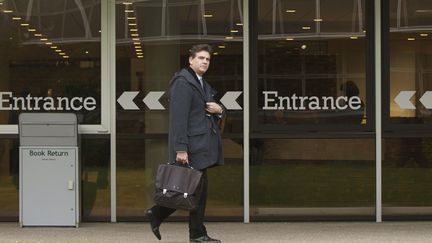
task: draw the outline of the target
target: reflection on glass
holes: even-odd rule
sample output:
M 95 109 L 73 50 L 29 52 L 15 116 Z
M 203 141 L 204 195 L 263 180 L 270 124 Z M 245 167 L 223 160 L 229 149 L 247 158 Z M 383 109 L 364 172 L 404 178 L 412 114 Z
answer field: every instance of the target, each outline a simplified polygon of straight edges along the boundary
M 397 28 L 416 27 L 423 27 L 432 25 L 432 20 L 430 17 L 432 13 L 431 2 L 428 1 L 418 0 L 403 1 L 399 0 L 390 0 L 390 26 L 396 30 Z
M 392 0 L 390 3 L 390 118 L 391 122 L 405 124 L 409 123 L 420 124 L 428 124 L 432 122 L 431 115 L 431 110 L 424 107 L 429 105 L 427 101 L 428 97 L 421 99 L 426 91 L 432 90 L 432 3 L 428 1 L 411 1 L 407 2 Z M 410 91 L 415 92 L 404 98 L 402 91 Z
M 432 181 L 431 173 L 432 171 L 432 138 L 390 138 L 384 140 L 383 147 L 383 176 L 383 187 L 382 191 L 383 205 L 383 215 L 388 217 L 401 216 L 410 216 L 423 217 L 432 216 L 432 210 L 430 210 L 432 203 L 432 194 L 430 188 Z
M 0 112 L 0 124 L 16 124 L 18 113 L 22 111 L 68 111 L 77 113 L 81 119 L 80 123 L 91 124 L 97 124 L 101 123 L 100 96 L 101 79 L 100 56 L 100 33 L 101 25 L 100 18 L 101 6 L 99 1 L 22 1 L 7 0 L 1 1 L 0 10 L 0 88 L 2 103 L 2 108 Z M 86 109 L 83 102 L 86 97 L 90 97 L 92 105 Z M 79 99 L 72 102 L 73 97 L 82 97 L 83 101 Z
M 336 4 L 332 1 L 304 1 L 277 1 L 277 5 L 265 0 L 259 1 L 258 20 L 258 69 L 257 112 L 255 116 L 261 125 L 333 124 L 366 125 L 366 74 L 365 61 L 366 55 L 365 40 L 366 34 L 364 1 L 341 1 Z
M 1 139 L 0 143 L 0 195 L 3 195 L 0 198 L 0 221 L 18 221 L 19 213 L 19 143 L 18 139 Z
M 82 156 L 81 159 L 81 182 L 82 220 L 85 221 L 110 221 L 111 210 L 110 203 L 110 144 L 109 139 L 101 139 L 89 138 L 82 140 L 81 151 Z M 105 151 L 102 153 L 99 151 Z
M 293 217 L 308 218 L 345 217 L 349 218 L 356 217 L 370 217 L 374 215 L 375 183 L 374 157 L 374 139 L 253 139 L 251 143 L 250 174 L 250 189 L 251 215 L 252 219 L 261 219 L 267 217 L 275 217 L 283 219 L 293 219 Z
M 167 162 L 168 110 L 152 110 L 141 102 L 151 91 L 165 92 L 159 101 L 163 107 L 168 108 L 167 92 L 169 81 L 177 71 L 188 65 L 188 50 L 193 44 L 208 43 L 213 47 L 210 69 L 204 77 L 218 93 L 216 98 L 220 99 L 227 91 L 242 91 L 243 83 L 242 34 L 242 11 L 241 1 L 167 1 L 151 0 L 146 1 L 116 4 L 116 76 L 118 97 L 123 91 L 139 91 L 135 100 L 139 110 L 134 111 L 123 110 L 121 106 L 117 106 L 117 215 L 119 220 L 139 220 L 144 218 L 144 208 L 152 206 L 153 180 L 158 164 Z M 207 215 L 219 217 L 234 217 L 242 215 L 242 156 L 242 148 L 243 115 L 242 111 L 228 112 L 227 118 L 221 123 L 223 130 L 225 153 L 225 166 L 209 170 L 209 191 Z M 181 212 L 175 214 L 183 216 Z

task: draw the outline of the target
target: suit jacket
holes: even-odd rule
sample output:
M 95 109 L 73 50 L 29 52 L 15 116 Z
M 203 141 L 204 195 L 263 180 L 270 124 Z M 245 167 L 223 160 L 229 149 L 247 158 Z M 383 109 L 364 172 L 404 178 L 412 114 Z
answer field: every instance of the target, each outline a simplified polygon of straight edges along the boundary
M 169 161 L 175 161 L 176 157 L 176 151 L 187 151 L 189 162 L 195 169 L 201 170 L 224 163 L 221 137 L 219 128 L 215 122 L 221 117 L 216 114 L 207 114 L 206 110 L 206 102 L 214 102 L 214 98 L 215 92 L 208 83 L 203 80 L 204 90 L 201 87 L 195 73 L 191 72 L 185 68 L 176 73 L 170 82 L 169 103 Z M 225 109 L 222 115 L 224 115 Z

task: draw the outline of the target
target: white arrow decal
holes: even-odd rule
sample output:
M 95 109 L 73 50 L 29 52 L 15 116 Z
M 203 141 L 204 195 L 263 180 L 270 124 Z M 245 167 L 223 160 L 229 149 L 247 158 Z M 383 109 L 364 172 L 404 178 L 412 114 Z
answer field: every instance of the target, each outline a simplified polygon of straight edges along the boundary
M 159 100 L 161 97 L 165 92 L 161 91 L 152 91 L 150 92 L 149 92 L 143 100 L 143 101 L 147 106 L 150 110 L 165 110 L 165 109 L 159 101 Z
M 124 110 L 139 110 L 139 108 L 133 101 L 133 99 L 137 96 L 139 92 L 137 91 L 125 91 L 127 92 L 123 92 L 117 100 L 117 101 Z
M 425 108 L 430 109 L 432 109 L 432 91 L 426 91 L 423 95 L 419 100 L 425 107 Z
M 412 96 L 417 92 L 415 91 L 401 91 L 394 99 L 394 101 L 398 104 L 400 108 L 405 109 L 415 110 L 416 109 L 415 105 L 412 104 L 410 100 Z
M 243 93 L 240 91 L 228 91 L 220 100 L 221 103 L 229 110 L 242 110 L 242 108 L 236 101 L 236 99 Z

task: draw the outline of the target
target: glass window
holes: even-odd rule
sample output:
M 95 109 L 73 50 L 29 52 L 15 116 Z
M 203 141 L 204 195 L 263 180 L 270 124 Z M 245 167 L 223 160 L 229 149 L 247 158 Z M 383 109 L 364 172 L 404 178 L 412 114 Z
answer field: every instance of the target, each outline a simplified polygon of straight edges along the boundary
M 338 2 L 322 0 L 318 1 L 293 1 L 289 0 L 275 1 L 263 1 L 258 3 L 258 47 L 257 88 L 254 97 L 258 101 L 252 115 L 253 119 L 258 121 L 258 130 L 265 130 L 273 128 L 279 130 L 295 126 L 307 126 L 326 125 L 338 129 L 342 129 L 341 125 L 354 125 L 357 129 L 368 124 L 366 113 L 367 100 L 366 59 L 366 28 L 365 1 L 342 1 Z
M 432 194 L 430 188 L 432 181 L 432 177 L 430 176 L 432 165 L 432 138 L 388 138 L 383 141 L 383 160 L 382 164 L 383 168 L 382 181 L 383 189 L 382 193 L 383 209 L 383 217 L 388 219 L 401 216 L 420 217 L 432 217 Z
M 390 101 L 389 110 L 390 122 L 396 124 L 430 124 L 432 119 L 428 95 L 427 91 L 431 90 L 432 84 L 432 2 L 426 1 L 402 1 L 390 0 L 390 51 L 389 61 L 390 69 L 390 86 L 389 95 Z
M 167 1 L 151 0 L 124 4 L 120 2 L 116 5 L 116 53 L 117 97 L 126 91 L 136 91 L 137 95 L 133 100 L 140 110 L 129 110 L 117 105 L 117 215 L 119 220 L 136 220 L 144 219 L 144 209 L 153 205 L 152 199 L 154 188 L 153 181 L 158 164 L 168 162 L 168 104 L 167 97 L 168 83 L 175 73 L 188 65 L 188 51 L 193 44 L 209 43 L 213 48 L 210 68 L 204 77 L 218 93 L 216 98 L 220 98 L 228 91 L 242 91 L 243 79 L 242 6 L 238 5 L 242 1 Z M 208 171 L 209 181 L 209 192 L 207 210 L 207 215 L 218 217 L 239 217 L 243 215 L 243 189 L 242 185 L 243 175 L 243 155 L 242 151 L 243 111 L 228 111 L 227 118 L 222 122 L 225 165 L 219 168 L 213 168 Z M 164 93 L 159 100 L 165 110 L 150 109 L 142 101 L 149 93 L 157 91 Z M 188 214 L 180 211 L 175 214 L 182 217 Z
M 388 98 L 383 109 L 387 112 L 385 123 L 393 133 L 387 133 L 383 143 L 383 161 L 382 188 L 383 214 L 384 219 L 392 219 L 401 217 L 424 218 L 430 218 L 432 214 L 431 206 L 432 202 L 429 192 L 429 186 L 431 182 L 431 178 L 428 173 L 430 171 L 432 158 L 430 157 L 432 140 L 428 137 L 432 120 L 429 107 L 428 96 L 432 86 L 432 35 L 432 3 L 428 1 L 413 0 L 409 1 L 389 0 L 388 5 L 389 31 L 388 60 L 386 84 L 388 86 L 386 92 Z
M 271 1 L 260 0 L 257 5 L 258 16 L 256 85 L 251 94 L 251 122 L 255 122 L 250 143 L 250 192 L 251 220 L 309 218 L 319 219 L 330 218 L 373 218 L 375 202 L 375 140 L 368 138 L 332 138 L 332 133 L 326 138 L 315 138 L 305 131 L 338 131 L 349 132 L 361 131 L 372 128 L 373 119 L 369 119 L 372 109 L 365 109 L 373 103 L 368 99 L 372 81 L 367 78 L 370 71 L 366 64 L 368 55 L 367 44 L 369 40 L 366 23 L 371 20 L 366 14 L 366 1 L 341 1 L 317 0 L 295 1 L 291 0 Z M 293 135 L 300 138 L 283 138 Z
M 366 1 L 362 0 L 346 1 L 339 1 L 335 2 L 334 0 L 319 0 L 319 9 L 317 6 L 316 11 L 319 11 L 320 17 L 314 22 L 319 23 L 320 31 L 324 33 L 341 33 L 345 38 L 347 34 L 353 34 L 348 36 L 351 37 L 357 36 L 366 30 Z
M 81 124 L 101 124 L 101 6 L 100 1 L 75 1 L 71 0 L 55 1 L 44 0 L 38 1 L 22 1 L 6 0 L 0 2 L 0 102 L 0 124 L 17 124 L 17 117 L 20 112 L 45 111 L 51 112 L 62 111 L 74 112 L 78 114 Z
M 268 218 L 288 219 L 299 218 L 340 218 L 367 217 L 372 218 L 374 214 L 375 198 L 375 160 L 374 147 L 375 141 L 371 139 L 254 139 L 251 141 L 250 190 L 251 218 L 258 220 Z
M 0 198 L 0 221 L 18 221 L 19 217 L 19 143 L 18 139 L 1 139 L 0 143 L 0 195 L 3 195 Z
M 88 135 L 89 137 L 82 139 L 81 150 L 81 198 L 82 206 L 81 213 L 83 221 L 102 221 L 109 222 L 111 219 L 111 201 L 110 194 L 111 196 L 110 169 L 110 143 L 109 138 L 91 137 L 93 135 Z
M 432 24 L 431 13 L 432 15 L 431 3 L 427 1 L 419 0 L 402 1 L 400 0 L 390 0 L 390 26 L 395 28 L 406 27 L 422 27 L 427 26 Z

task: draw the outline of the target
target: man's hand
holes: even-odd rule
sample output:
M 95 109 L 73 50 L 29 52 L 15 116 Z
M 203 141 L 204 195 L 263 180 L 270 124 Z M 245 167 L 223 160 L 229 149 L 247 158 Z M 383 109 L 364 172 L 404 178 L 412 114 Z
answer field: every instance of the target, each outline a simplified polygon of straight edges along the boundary
M 207 102 L 206 105 L 206 111 L 209 113 L 214 114 L 218 114 L 222 113 L 222 109 L 220 105 L 214 102 Z
M 176 156 L 176 160 L 177 162 L 181 162 L 183 164 L 187 164 L 188 162 L 188 156 L 187 152 L 183 151 L 177 151 Z

